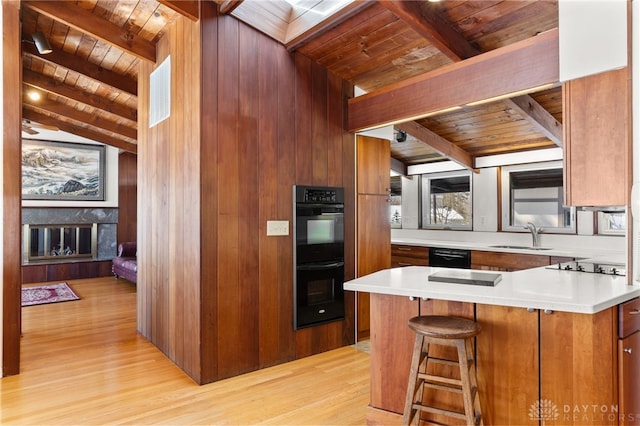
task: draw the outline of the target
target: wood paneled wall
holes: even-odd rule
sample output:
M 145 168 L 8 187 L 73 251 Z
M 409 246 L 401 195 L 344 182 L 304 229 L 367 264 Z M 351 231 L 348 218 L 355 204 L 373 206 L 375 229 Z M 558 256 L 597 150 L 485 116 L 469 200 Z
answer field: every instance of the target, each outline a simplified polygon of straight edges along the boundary
M 2 0 L 3 58 L 3 114 L 2 165 L 3 169 L 2 192 L 3 223 L 2 242 L 3 246 L 2 259 L 2 279 L 0 287 L 2 288 L 2 335 L 3 343 L 1 348 L 3 376 L 18 374 L 20 366 L 21 296 L 21 150 L 21 86 L 22 74 L 21 57 L 20 34 L 20 2 L 14 1 Z
M 170 117 L 149 129 L 149 76 L 154 67 L 147 63 L 141 65 L 138 84 L 139 113 L 138 138 L 138 213 L 141 219 L 138 223 L 138 330 L 196 381 L 200 379 L 200 317 L 201 305 L 200 282 L 200 136 L 200 47 L 199 24 L 183 18 L 177 20 L 157 45 L 157 65 L 170 56 L 171 68 L 171 102 Z
M 137 155 L 126 152 L 119 153 L 118 170 L 118 213 L 117 236 L 117 242 L 137 241 Z
M 347 320 L 297 331 L 293 331 L 293 236 L 266 237 L 266 220 L 287 220 L 293 224 L 292 187 L 295 183 L 346 187 L 346 278 L 354 277 L 355 197 L 354 137 L 343 131 L 347 97 L 352 95 L 352 87 L 304 57 L 288 53 L 282 45 L 228 16 L 218 16 L 215 3 L 201 2 L 201 20 L 197 23 L 179 18 L 158 45 L 158 64 L 170 53 L 172 60 L 172 117 L 152 129 L 146 129 L 147 105 L 140 106 L 138 179 L 139 225 L 139 329 L 198 383 L 206 383 L 346 345 L 354 341 L 353 293 L 346 294 Z M 139 99 L 143 105 L 148 98 L 148 76 L 153 67 L 143 65 L 139 80 Z

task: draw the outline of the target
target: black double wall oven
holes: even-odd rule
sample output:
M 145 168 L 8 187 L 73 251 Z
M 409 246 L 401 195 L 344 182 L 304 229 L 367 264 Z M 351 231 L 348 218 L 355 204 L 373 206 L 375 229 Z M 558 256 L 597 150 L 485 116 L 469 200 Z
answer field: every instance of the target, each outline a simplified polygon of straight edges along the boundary
M 293 189 L 294 209 L 294 329 L 307 327 L 344 319 L 345 314 L 343 285 L 344 281 L 344 189 L 335 187 L 315 187 L 295 185 Z

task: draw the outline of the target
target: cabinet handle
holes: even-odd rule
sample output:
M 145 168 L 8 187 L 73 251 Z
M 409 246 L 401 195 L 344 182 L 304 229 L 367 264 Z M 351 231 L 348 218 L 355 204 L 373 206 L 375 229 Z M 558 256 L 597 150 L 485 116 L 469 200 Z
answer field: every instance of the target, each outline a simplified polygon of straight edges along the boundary
M 628 354 L 632 354 L 632 348 L 624 348 L 623 351 Z
M 398 266 L 412 266 L 412 264 L 410 263 L 406 263 L 398 262 Z
M 402 251 L 411 251 L 411 248 L 403 247 L 397 247 L 397 250 Z
M 413 296 L 409 296 L 409 300 L 411 301 L 415 301 L 417 299 Z
M 629 315 L 636 315 L 640 314 L 640 309 L 635 309 L 633 310 L 628 312 Z
M 532 313 L 536 311 L 536 309 L 534 308 L 526 308 L 527 312 Z
M 550 309 L 544 309 L 544 311 L 542 311 L 546 314 L 553 314 L 554 311 Z

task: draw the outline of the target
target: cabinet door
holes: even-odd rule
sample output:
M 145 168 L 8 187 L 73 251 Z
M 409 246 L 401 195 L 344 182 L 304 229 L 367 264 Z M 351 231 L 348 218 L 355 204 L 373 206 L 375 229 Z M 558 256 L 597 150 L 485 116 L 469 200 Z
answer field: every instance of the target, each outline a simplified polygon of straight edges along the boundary
M 535 424 L 529 415 L 531 407 L 538 401 L 539 395 L 538 376 L 539 372 L 538 345 L 538 310 L 529 311 L 523 308 L 476 304 L 476 320 L 482 328 L 476 339 L 476 355 L 481 406 L 485 425 L 518 425 Z
M 554 421 L 550 416 L 548 423 L 570 425 L 598 425 L 619 423 L 617 413 L 612 413 L 618 405 L 617 388 L 617 353 L 616 308 L 610 308 L 595 314 L 582 314 L 562 312 L 540 313 L 540 390 L 541 400 L 549 403 L 548 410 L 544 414 L 549 416 L 557 415 Z M 555 407 L 556 411 L 552 411 L 550 407 Z
M 390 187 L 390 141 L 383 139 L 358 135 L 357 138 L 357 194 L 382 194 L 389 195 Z
M 620 70 L 610 71 L 570 81 L 563 84 L 564 159 L 565 187 L 565 201 L 567 205 L 580 206 L 627 205 L 632 175 L 630 96 L 630 78 L 629 67 Z
M 371 319 L 371 376 L 370 380 L 371 406 L 380 409 L 401 414 L 403 413 L 415 334 L 408 326 L 408 319 L 419 314 L 418 301 L 411 301 L 408 297 L 371 294 L 371 309 L 374 314 Z
M 534 255 L 515 253 L 497 252 L 473 250 L 471 254 L 471 268 L 474 269 L 500 271 L 515 271 L 549 265 L 550 261 L 549 256 L 541 255 Z
M 363 276 L 390 267 L 390 226 L 388 218 L 388 199 L 386 195 L 358 195 L 358 226 L 357 238 L 358 276 Z M 358 315 L 358 340 L 366 339 L 369 335 L 370 312 L 369 307 L 369 293 L 357 293 Z
M 420 246 L 401 245 L 393 244 L 391 247 L 391 267 L 414 266 L 429 266 L 429 248 Z
M 620 405 L 619 409 L 621 425 L 637 424 L 640 419 L 640 330 L 623 339 L 619 339 L 618 343 L 619 381 L 619 397 Z

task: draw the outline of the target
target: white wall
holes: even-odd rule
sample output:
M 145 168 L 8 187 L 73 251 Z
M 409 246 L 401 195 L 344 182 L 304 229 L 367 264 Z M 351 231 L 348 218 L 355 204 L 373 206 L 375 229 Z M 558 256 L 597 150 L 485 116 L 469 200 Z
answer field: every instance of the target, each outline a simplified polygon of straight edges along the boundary
M 480 169 L 479 173 L 474 173 L 472 186 L 473 194 L 473 231 L 494 232 L 498 230 L 498 168 L 492 167 L 490 168 Z

